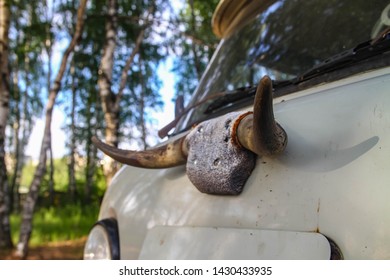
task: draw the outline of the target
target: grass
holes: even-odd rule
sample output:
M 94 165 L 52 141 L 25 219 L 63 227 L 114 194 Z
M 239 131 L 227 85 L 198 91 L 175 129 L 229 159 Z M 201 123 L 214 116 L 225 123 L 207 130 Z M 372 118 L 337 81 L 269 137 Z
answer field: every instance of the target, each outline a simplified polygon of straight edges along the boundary
M 87 235 L 93 224 L 96 222 L 98 214 L 98 205 L 92 204 L 88 206 L 84 206 L 68 204 L 68 205 L 55 207 L 41 208 L 35 212 L 33 220 L 33 229 L 30 241 L 30 246 L 36 246 L 45 244 L 49 242 L 54 242 L 78 239 Z M 15 245 L 17 242 L 19 237 L 21 218 L 21 216 L 17 214 L 11 214 L 11 223 L 12 237 Z
M 94 184 L 92 188 L 89 201 L 94 201 L 88 204 L 80 202 L 87 200 L 85 196 L 85 166 L 76 166 L 76 198 L 77 204 L 68 194 L 68 187 L 69 183 L 68 174 L 68 166 L 66 158 L 54 159 L 54 200 L 50 203 L 49 195 L 48 172 L 41 182 L 39 197 L 37 204 L 38 206 L 33 217 L 33 227 L 29 245 L 33 247 L 42 246 L 47 246 L 51 243 L 61 242 L 73 240 L 74 241 L 87 236 L 91 228 L 97 219 L 100 204 L 100 200 L 106 188 L 105 180 L 101 168 L 96 168 L 94 176 Z M 36 167 L 36 163 L 29 161 L 24 167 L 22 174 L 21 183 L 22 188 L 27 192 L 33 178 Z M 14 244 L 17 244 L 20 232 L 21 214 L 11 214 L 10 218 L 11 228 L 11 233 Z M 22 203 L 24 198 L 26 194 L 22 194 L 21 199 Z M 48 206 L 52 203 L 55 206 Z

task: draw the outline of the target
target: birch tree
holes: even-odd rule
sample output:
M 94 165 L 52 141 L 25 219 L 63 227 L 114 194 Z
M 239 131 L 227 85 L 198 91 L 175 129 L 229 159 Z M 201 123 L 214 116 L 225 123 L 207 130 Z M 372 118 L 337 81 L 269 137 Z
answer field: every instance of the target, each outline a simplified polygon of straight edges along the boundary
M 71 109 L 70 116 L 71 120 L 70 129 L 70 133 L 71 133 L 70 137 L 69 150 L 70 148 L 69 159 L 68 171 L 69 183 L 68 192 L 70 195 L 73 202 L 75 201 L 76 195 L 76 182 L 75 169 L 76 161 L 75 157 L 76 151 L 76 119 L 75 121 L 76 101 L 77 93 L 76 89 L 76 85 L 75 68 L 74 61 L 73 59 L 70 67 L 71 83 L 71 92 L 72 96 L 71 101 Z
M 7 170 L 5 162 L 5 130 L 7 123 L 9 111 L 9 99 L 10 95 L 9 88 L 10 88 L 9 81 L 8 45 L 8 37 L 10 18 L 9 1 L 5 0 L 0 0 L 0 248 L 11 248 L 13 246 L 10 233 L 9 212 L 10 205 L 9 196 L 9 190 L 7 174 Z
M 117 95 L 112 91 L 111 86 L 113 68 L 114 58 L 114 53 L 116 45 L 116 41 L 118 14 L 118 5 L 117 0 L 107 0 L 107 14 L 105 32 L 105 43 L 99 71 L 98 73 L 99 77 L 98 81 L 99 91 L 102 101 L 102 107 L 104 112 L 104 116 L 106 124 L 105 137 L 106 143 L 116 147 L 118 146 L 119 113 L 119 106 L 116 106 L 118 99 Z M 104 157 L 104 172 L 106 177 L 106 181 L 109 183 L 118 168 L 117 163 L 109 157 Z
M 22 170 L 25 164 L 25 151 L 36 119 L 41 115 L 43 106 L 40 94 L 44 77 L 43 72 L 41 55 L 43 50 L 45 35 L 45 22 L 42 22 L 41 17 L 44 7 L 40 2 L 35 0 L 30 2 L 20 1 L 14 1 L 10 7 L 11 19 L 10 17 L 9 59 L 9 63 L 12 70 L 10 74 L 12 83 L 10 90 L 10 114 L 8 120 L 8 127 L 14 132 L 8 136 L 9 144 L 9 157 L 13 163 L 8 166 L 10 179 L 11 210 L 15 210 L 19 211 L 19 188 L 22 178 Z
M 34 209 L 38 198 L 39 188 L 46 170 L 47 152 L 51 145 L 51 126 L 53 110 L 55 102 L 61 87 L 61 82 L 67 67 L 68 60 L 81 37 L 84 23 L 84 16 L 87 0 L 81 0 L 77 13 L 77 22 L 73 37 L 63 55 L 58 73 L 51 87 L 49 94 L 45 112 L 45 123 L 44 132 L 39 157 L 39 162 L 34 174 L 33 180 L 30 186 L 30 189 L 23 207 L 22 216 L 22 220 L 19 239 L 15 253 L 16 256 L 20 258 L 26 258 L 28 251 L 28 245 L 32 230 L 32 221 Z
M 47 58 L 47 78 L 46 76 L 47 82 L 47 92 L 51 93 L 50 92 L 52 75 L 52 60 L 53 42 L 53 38 L 51 28 L 54 13 L 53 6 L 50 12 L 47 4 L 46 6 L 45 17 L 46 25 L 46 29 L 45 47 Z M 49 160 L 49 180 L 48 185 L 49 193 L 50 205 L 53 205 L 54 201 L 54 166 L 53 151 L 51 142 L 50 140 L 50 144 L 48 148 Z
M 149 8 L 146 18 L 138 20 L 144 24 L 140 24 L 138 34 L 135 40 L 133 48 L 121 72 L 121 78 L 119 88 L 115 93 L 113 86 L 114 54 L 117 46 L 118 34 L 118 0 L 107 0 L 107 13 L 105 31 L 105 40 L 101 62 L 98 73 L 99 75 L 98 82 L 99 90 L 106 127 L 105 130 L 105 140 L 107 144 L 117 147 L 119 142 L 120 110 L 120 105 L 126 84 L 128 73 L 144 39 L 144 33 L 151 23 L 152 17 L 155 7 L 154 1 Z M 103 167 L 106 178 L 107 186 L 118 169 L 118 163 L 108 156 L 105 156 Z

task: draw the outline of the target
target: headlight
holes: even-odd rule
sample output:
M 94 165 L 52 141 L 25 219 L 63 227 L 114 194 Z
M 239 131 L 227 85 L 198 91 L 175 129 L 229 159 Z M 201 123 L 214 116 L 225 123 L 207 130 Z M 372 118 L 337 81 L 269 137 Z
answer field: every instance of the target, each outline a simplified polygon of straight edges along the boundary
M 111 218 L 98 221 L 94 226 L 90 232 L 84 248 L 84 260 L 111 259 L 120 259 L 119 242 L 119 237 L 117 223 L 118 222 L 114 219 Z

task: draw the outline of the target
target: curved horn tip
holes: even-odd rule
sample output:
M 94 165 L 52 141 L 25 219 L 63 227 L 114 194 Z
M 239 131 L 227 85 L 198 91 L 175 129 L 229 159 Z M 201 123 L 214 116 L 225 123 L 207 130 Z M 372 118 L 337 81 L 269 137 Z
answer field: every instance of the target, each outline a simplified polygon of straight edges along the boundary
M 275 121 L 273 110 L 273 94 L 272 79 L 268 76 L 264 76 L 260 81 L 256 92 L 254 108 L 253 123 L 253 136 L 254 146 L 257 154 L 271 156 L 283 152 L 287 144 L 287 134 L 283 128 Z
M 97 148 L 101 150 L 105 153 L 106 148 L 107 149 L 114 148 L 116 147 L 107 144 L 101 140 L 96 136 L 95 135 L 91 137 L 91 139 L 93 143 Z
M 92 142 L 95 144 L 101 142 L 101 140 L 96 137 L 98 136 L 93 135 L 91 138 Z
M 177 166 L 185 163 L 186 159 L 186 155 L 184 155 L 182 149 L 182 145 L 183 137 L 169 144 L 149 150 L 141 151 L 125 150 L 114 147 L 103 142 L 95 136 L 93 136 L 92 140 L 95 146 L 99 149 L 105 154 L 117 161 L 124 164 L 137 167 L 148 168 L 164 168 Z
M 260 81 L 259 86 L 263 86 L 263 87 L 272 85 L 272 79 L 267 75 L 266 75 L 262 77 Z
M 97 137 L 98 136 L 93 135 L 91 138 L 92 143 L 98 148 L 100 149 L 100 147 L 102 147 L 104 145 L 108 145 L 106 144 Z

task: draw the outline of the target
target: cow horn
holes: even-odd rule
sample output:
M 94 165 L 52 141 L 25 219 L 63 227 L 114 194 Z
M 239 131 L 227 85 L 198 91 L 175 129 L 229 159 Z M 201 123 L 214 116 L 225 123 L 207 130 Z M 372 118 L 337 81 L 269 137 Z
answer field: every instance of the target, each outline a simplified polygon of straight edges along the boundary
M 274 119 L 273 106 L 272 83 L 271 79 L 267 76 L 266 76 L 261 79 L 258 85 L 255 98 L 253 114 L 245 114 L 242 118 L 237 120 L 235 127 L 236 127 L 236 140 L 244 147 L 250 150 L 260 156 L 272 156 L 283 152 L 287 144 L 287 135 L 285 131 Z
M 168 144 L 150 150 L 140 151 L 136 151 L 119 149 L 104 143 L 94 136 L 93 135 L 92 140 L 96 147 L 104 153 L 119 162 L 125 164 L 138 167 L 154 169 L 161 168 L 165 168 L 177 166 L 185 163 L 187 156 L 187 150 L 184 136 Z

